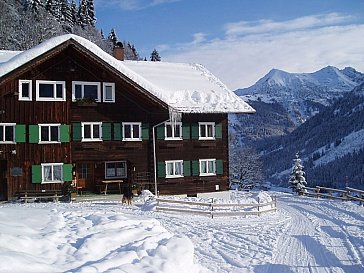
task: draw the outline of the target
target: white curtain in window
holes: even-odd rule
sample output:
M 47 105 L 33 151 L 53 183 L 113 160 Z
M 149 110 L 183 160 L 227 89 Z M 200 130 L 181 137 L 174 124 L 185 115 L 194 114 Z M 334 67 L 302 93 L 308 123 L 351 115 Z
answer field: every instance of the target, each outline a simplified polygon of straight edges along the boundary
M 53 181 L 62 181 L 62 174 L 63 170 L 62 165 L 54 165 L 53 168 Z
M 43 169 L 43 173 L 44 181 L 52 181 L 52 166 L 44 166 Z
M 182 162 L 176 162 L 175 165 L 175 175 L 182 175 Z
M 166 174 L 169 175 L 174 175 L 173 168 L 173 162 L 168 162 L 166 168 Z
M 202 173 L 207 173 L 207 166 L 206 161 L 201 161 L 200 164 L 201 164 L 200 171 Z

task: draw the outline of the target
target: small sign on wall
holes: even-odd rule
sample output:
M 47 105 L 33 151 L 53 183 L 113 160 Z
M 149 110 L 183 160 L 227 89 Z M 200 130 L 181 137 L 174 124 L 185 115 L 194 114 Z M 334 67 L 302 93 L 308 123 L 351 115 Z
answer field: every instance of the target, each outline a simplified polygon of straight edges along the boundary
M 10 172 L 11 176 L 22 176 L 23 174 L 23 172 L 22 168 L 18 167 L 14 167 L 10 169 Z

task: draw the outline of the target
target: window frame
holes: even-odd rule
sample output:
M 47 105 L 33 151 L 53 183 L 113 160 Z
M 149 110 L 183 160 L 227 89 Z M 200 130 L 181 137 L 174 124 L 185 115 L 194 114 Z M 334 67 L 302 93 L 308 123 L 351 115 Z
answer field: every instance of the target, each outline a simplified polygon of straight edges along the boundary
M 32 80 L 19 80 L 19 95 L 18 100 L 21 101 L 32 101 Z M 29 94 L 28 97 L 24 97 L 23 94 L 23 86 L 22 84 L 24 83 L 28 83 L 29 85 L 29 91 L 28 89 Z
M 127 178 L 127 162 L 122 160 L 120 161 L 105 161 L 105 176 L 104 174 L 105 179 L 112 179 L 123 178 Z M 114 168 L 115 170 L 116 175 L 114 176 L 108 176 L 107 173 L 107 164 L 111 164 L 109 163 L 122 163 L 124 164 L 125 174 L 126 175 L 117 176 L 117 172 L 116 168 Z
M 81 142 L 95 142 L 102 141 L 102 122 L 81 122 Z M 85 138 L 85 133 L 84 128 L 85 130 L 85 125 L 91 125 L 91 137 L 89 138 Z M 99 126 L 99 136 L 98 138 L 94 138 L 93 133 L 94 127 L 92 126 L 97 125 Z
M 41 163 L 41 171 L 42 179 L 41 184 L 45 184 L 60 183 L 64 182 L 63 171 L 63 167 L 64 163 Z M 51 167 L 52 173 L 52 180 L 46 181 L 48 180 L 45 180 L 44 172 L 44 168 L 49 166 Z M 54 166 L 61 166 L 61 180 L 54 180 Z
M 66 82 L 64 81 L 59 81 L 41 80 L 36 80 L 36 101 L 66 101 Z M 43 84 L 52 84 L 53 86 L 53 97 L 40 97 L 40 93 L 39 95 L 40 89 L 40 85 Z M 57 93 L 57 90 L 56 89 L 58 84 L 61 84 L 62 86 L 62 98 L 58 98 L 56 97 Z
M 199 122 L 198 124 L 199 136 L 199 140 L 214 140 L 216 139 L 215 132 L 215 126 L 216 126 L 215 122 Z M 209 125 L 212 125 L 212 136 L 208 136 L 208 129 L 207 129 Z M 201 136 L 201 126 L 204 126 L 205 128 L 205 135 L 207 136 Z
M 0 144 L 15 144 L 16 142 L 16 123 L 0 123 L 0 126 L 3 126 L 3 136 L 2 136 L 4 140 L 5 141 L 1 141 L 0 139 Z M 6 132 L 5 127 L 13 127 L 13 140 L 11 141 L 6 141 L 5 138 Z
M 95 101 L 97 102 L 101 102 L 101 83 L 99 82 L 78 81 L 77 81 L 72 81 L 72 101 L 76 101 L 80 99 L 82 99 L 81 100 L 85 98 L 84 93 L 84 86 L 87 85 L 92 85 L 97 87 L 97 97 Z M 75 95 L 75 89 L 76 85 L 81 85 L 81 98 L 76 98 Z
M 103 82 L 103 102 L 106 103 L 115 103 L 115 83 L 111 82 Z M 112 90 L 112 98 L 111 100 L 107 100 L 106 97 L 106 87 L 109 87 L 107 86 L 111 86 Z
M 182 130 L 182 122 L 165 122 L 165 140 L 181 140 L 183 139 Z M 180 130 L 179 129 L 180 135 L 181 136 L 177 137 L 175 135 L 175 126 L 179 126 Z M 168 133 L 167 126 L 171 126 L 171 128 L 172 136 L 170 137 L 167 136 L 167 131 Z
M 199 159 L 199 176 L 216 176 L 216 160 L 215 158 L 213 159 Z M 213 168 L 212 172 L 209 172 L 208 162 L 213 162 Z M 207 172 L 202 172 L 202 162 L 205 162 L 206 164 L 206 166 Z
M 183 160 L 168 160 L 166 161 L 165 162 L 165 177 L 168 178 L 179 178 L 184 177 Z M 173 164 L 173 174 L 168 174 L 168 164 L 172 164 L 171 163 Z M 176 164 L 181 164 L 181 174 L 176 174 Z
M 60 138 L 60 128 L 61 124 L 38 124 L 39 136 L 39 144 L 46 144 L 61 143 Z M 58 127 L 58 132 L 57 141 L 47 140 L 48 141 L 43 141 L 42 139 L 42 135 L 41 128 L 43 127 L 48 127 L 49 129 L 48 136 L 50 140 L 51 138 L 51 132 L 50 128 L 53 127 Z
M 122 125 L 122 141 L 142 141 L 142 123 L 140 122 L 123 122 Z M 133 135 L 133 127 L 134 125 L 138 125 L 139 131 L 139 138 L 134 138 Z M 131 135 L 131 137 L 130 138 L 126 138 L 125 135 L 125 126 L 131 126 L 131 131 L 130 129 Z

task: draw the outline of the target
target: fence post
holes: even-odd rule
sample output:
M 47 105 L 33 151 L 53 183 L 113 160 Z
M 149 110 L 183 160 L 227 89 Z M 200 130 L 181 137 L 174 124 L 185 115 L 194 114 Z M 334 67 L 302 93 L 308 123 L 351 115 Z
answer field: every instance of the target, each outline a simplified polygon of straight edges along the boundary
M 350 201 L 350 190 L 347 188 L 346 187 L 347 191 L 347 201 Z
M 257 206 L 258 210 L 258 216 L 260 216 L 260 199 L 258 196 L 258 208 Z
M 277 196 L 274 196 L 274 200 L 275 212 L 277 211 Z
M 211 211 L 211 217 L 213 220 L 213 215 L 214 207 L 213 209 L 214 198 L 212 198 L 211 203 L 211 207 L 210 205 Z

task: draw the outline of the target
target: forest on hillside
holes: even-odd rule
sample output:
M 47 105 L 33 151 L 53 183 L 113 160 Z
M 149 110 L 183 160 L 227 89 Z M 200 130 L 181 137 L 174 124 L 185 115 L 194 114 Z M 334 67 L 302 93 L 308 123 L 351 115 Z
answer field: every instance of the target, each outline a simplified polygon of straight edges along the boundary
M 36 0 L 1 0 L 0 3 L 0 50 L 13 50 L 20 51 L 29 49 L 52 37 L 71 33 L 85 38 L 96 44 L 106 52 L 111 53 L 114 46 L 119 40 L 113 28 L 106 38 L 102 31 L 96 28 L 96 12 L 94 6 L 94 0 L 79 0 L 78 4 L 75 0 Z M 125 51 L 125 58 L 129 60 L 139 60 L 141 59 L 134 45 L 130 42 L 122 41 Z

